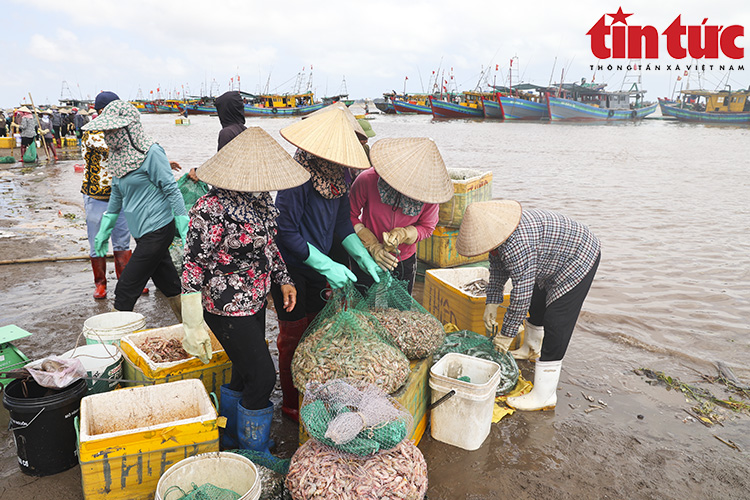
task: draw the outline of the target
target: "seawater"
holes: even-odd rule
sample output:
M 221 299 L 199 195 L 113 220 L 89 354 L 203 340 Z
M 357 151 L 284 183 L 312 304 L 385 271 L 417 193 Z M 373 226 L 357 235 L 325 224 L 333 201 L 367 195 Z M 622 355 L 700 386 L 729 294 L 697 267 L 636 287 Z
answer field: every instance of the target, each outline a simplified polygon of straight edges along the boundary
M 689 358 L 726 361 L 740 377 L 746 380 L 750 325 L 750 184 L 747 161 L 750 156 L 750 127 L 694 125 L 650 118 L 636 123 L 567 123 L 434 120 L 429 116 L 378 115 L 370 122 L 377 135 L 369 143 L 388 137 L 430 137 L 435 140 L 448 167 L 493 171 L 493 197 L 519 200 L 525 208 L 542 208 L 561 212 L 589 226 L 603 243 L 602 262 L 577 327 L 589 333 Z M 180 162 L 184 168 L 197 167 L 215 153 L 220 125 L 217 117 L 191 115 L 191 126 L 175 126 L 174 115 L 143 115 L 144 130 L 164 146 L 170 159 Z M 299 118 L 248 118 L 246 125 L 265 128 L 291 154 L 295 148 L 281 137 L 278 131 Z

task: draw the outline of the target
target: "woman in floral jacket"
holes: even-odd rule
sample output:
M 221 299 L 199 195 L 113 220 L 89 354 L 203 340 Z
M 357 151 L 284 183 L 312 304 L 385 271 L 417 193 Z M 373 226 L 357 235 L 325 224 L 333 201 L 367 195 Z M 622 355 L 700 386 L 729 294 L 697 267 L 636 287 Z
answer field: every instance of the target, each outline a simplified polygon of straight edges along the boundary
M 190 209 L 190 224 L 186 242 L 182 280 L 182 307 L 185 336 L 183 345 L 188 353 L 198 356 L 207 364 L 212 354 L 211 342 L 204 321 L 219 341 L 232 362 L 232 377 L 230 383 L 221 387 L 220 413 L 228 419 L 222 442 L 224 448 L 239 448 L 268 452 L 273 405 L 269 400 L 276 378 L 276 370 L 265 340 L 266 298 L 273 283 L 281 288 L 284 311 L 291 311 L 296 305 L 296 289 L 275 241 L 278 212 L 268 191 L 286 188 L 306 181 L 310 176 L 260 127 L 251 127 L 236 137 L 196 171 L 198 177 L 214 187 Z

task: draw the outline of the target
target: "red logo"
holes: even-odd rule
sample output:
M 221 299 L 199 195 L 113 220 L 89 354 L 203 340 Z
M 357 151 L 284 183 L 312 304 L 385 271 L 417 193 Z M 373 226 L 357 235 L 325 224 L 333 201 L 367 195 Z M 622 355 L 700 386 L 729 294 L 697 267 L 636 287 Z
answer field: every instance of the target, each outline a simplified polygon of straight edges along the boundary
M 613 58 L 618 59 L 655 59 L 659 57 L 659 34 L 657 28 L 650 26 L 628 25 L 627 18 L 633 15 L 623 13 L 621 6 L 616 13 L 602 15 L 586 34 L 590 36 L 592 54 L 599 59 Z M 744 47 L 737 47 L 737 39 L 744 36 L 744 27 L 740 25 L 720 26 L 707 24 L 708 17 L 699 25 L 683 25 L 679 14 L 672 23 L 661 33 L 666 41 L 666 49 L 671 58 L 680 59 L 689 57 L 696 59 L 718 59 L 721 55 L 733 59 L 742 59 L 744 55 Z M 607 25 L 607 16 L 611 17 L 611 23 Z

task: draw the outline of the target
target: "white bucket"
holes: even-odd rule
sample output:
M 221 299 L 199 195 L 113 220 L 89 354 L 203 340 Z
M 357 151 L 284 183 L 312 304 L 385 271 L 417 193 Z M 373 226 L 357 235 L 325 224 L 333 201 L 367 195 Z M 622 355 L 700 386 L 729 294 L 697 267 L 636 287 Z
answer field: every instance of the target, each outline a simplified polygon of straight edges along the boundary
M 479 448 L 489 434 L 492 418 L 496 388 L 500 380 L 500 366 L 495 362 L 457 353 L 448 353 L 431 368 L 429 383 L 431 389 L 433 404 L 452 390 L 456 393 L 431 409 L 431 436 L 436 440 L 471 451 Z M 469 377 L 470 383 L 457 379 L 464 376 Z
M 142 314 L 128 311 L 115 311 L 94 316 L 89 318 L 84 322 L 83 331 L 87 344 L 114 344 L 119 345 L 120 338 L 126 335 L 144 329 L 146 324 L 145 318 Z
M 87 380 L 88 394 L 100 393 L 109 391 L 118 388 L 123 374 L 122 359 L 122 355 L 117 346 L 98 343 L 96 344 L 79 346 L 61 355 L 61 357 L 68 358 L 75 358 L 80 360 L 86 370 L 89 377 L 101 378 L 101 380 Z
M 183 497 L 181 490 L 188 494 L 193 488 L 193 484 L 199 486 L 208 483 L 221 488 L 229 489 L 241 495 L 240 500 L 256 500 L 260 498 L 261 492 L 261 481 L 256 466 L 251 460 L 235 453 L 223 452 L 212 452 L 194 456 L 180 461 L 167 470 L 159 479 L 156 490 L 155 500 L 174 500 Z

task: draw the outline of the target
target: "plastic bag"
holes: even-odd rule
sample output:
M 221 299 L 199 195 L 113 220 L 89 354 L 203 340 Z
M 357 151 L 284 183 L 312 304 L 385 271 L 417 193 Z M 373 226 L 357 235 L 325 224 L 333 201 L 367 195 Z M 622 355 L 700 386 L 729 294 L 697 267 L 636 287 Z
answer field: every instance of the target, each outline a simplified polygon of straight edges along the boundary
M 32 163 L 37 161 L 37 150 L 36 145 L 33 140 L 27 148 L 23 156 L 23 163 Z
M 202 181 L 195 182 L 189 178 L 189 174 L 182 175 L 177 182 L 179 188 L 182 194 L 186 210 L 189 211 L 199 198 L 208 193 L 209 189 L 208 185 Z
M 87 372 L 80 359 L 76 358 L 64 358 L 57 356 L 49 356 L 49 357 L 29 363 L 24 367 L 31 375 L 36 382 L 41 386 L 49 388 L 60 389 L 64 388 L 76 381 L 87 376 Z

